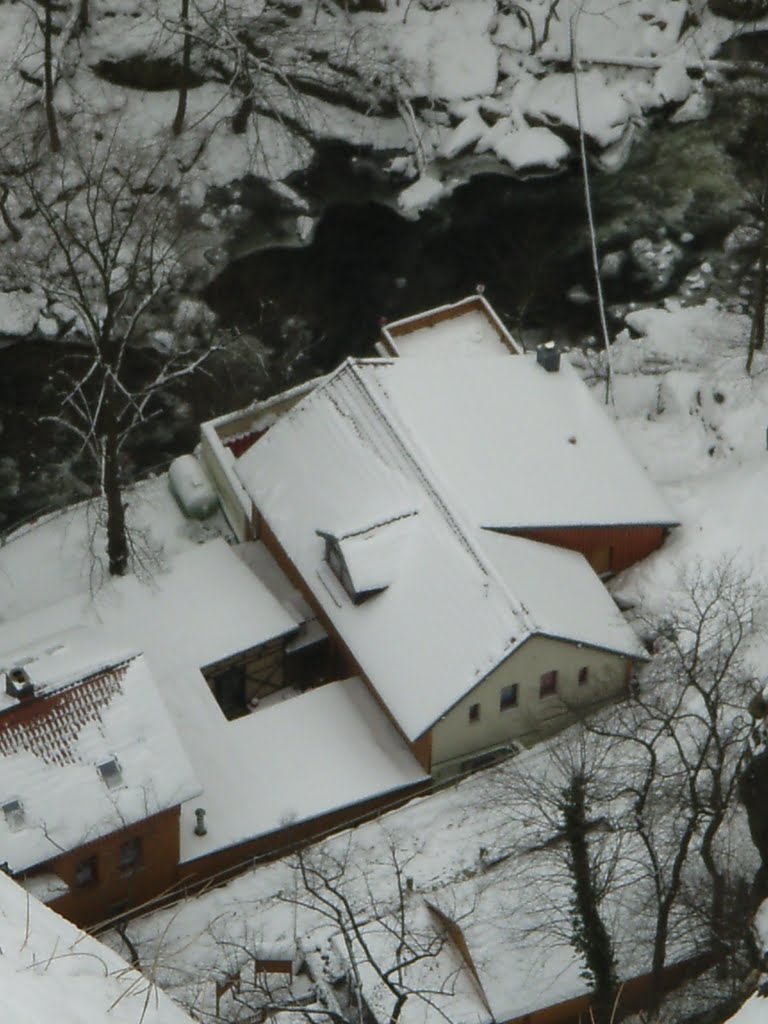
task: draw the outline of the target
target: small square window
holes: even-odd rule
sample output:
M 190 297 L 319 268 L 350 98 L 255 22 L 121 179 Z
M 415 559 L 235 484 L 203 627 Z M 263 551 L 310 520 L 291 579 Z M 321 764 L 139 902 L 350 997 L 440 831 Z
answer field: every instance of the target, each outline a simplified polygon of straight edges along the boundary
M 587 666 L 584 666 L 579 669 L 578 676 L 578 686 L 586 685 L 589 680 L 589 670 Z
M 75 869 L 75 876 L 74 880 L 76 888 L 85 888 L 97 884 L 98 880 L 98 857 L 92 856 L 79 862 Z
M 552 695 L 557 692 L 557 670 L 552 670 L 541 675 L 540 680 L 540 699 Z
M 16 831 L 22 828 L 25 824 L 25 814 L 23 806 L 18 799 L 14 799 L 5 803 L 2 807 L 5 820 L 11 831 Z
M 130 874 L 137 870 L 141 865 L 143 852 L 142 845 L 142 839 L 139 837 L 134 837 L 122 843 L 119 848 L 119 868 L 122 874 Z
M 109 789 L 117 788 L 123 784 L 122 770 L 116 758 L 112 758 L 96 766 L 102 780 Z
M 499 706 L 501 711 L 516 707 L 518 703 L 518 685 L 515 683 L 503 687 L 500 694 Z
M 468 717 L 470 722 L 478 722 L 480 719 L 480 703 L 475 703 L 469 706 Z

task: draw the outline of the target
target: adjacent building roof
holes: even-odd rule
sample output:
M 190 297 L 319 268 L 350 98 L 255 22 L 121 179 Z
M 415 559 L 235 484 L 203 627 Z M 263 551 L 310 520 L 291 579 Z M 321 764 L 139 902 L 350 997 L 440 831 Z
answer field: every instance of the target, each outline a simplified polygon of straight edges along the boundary
M 240 553 L 219 539 L 187 550 L 146 582 L 132 577 L 115 578 L 95 594 L 68 599 L 0 627 L 0 651 L 16 636 L 19 642 L 0 664 L 25 662 L 31 678 L 50 697 L 49 713 L 38 721 L 30 709 L 48 706 L 41 700 L 24 705 L 0 695 L 0 804 L 20 801 L 26 819 L 21 829 L 0 810 L 0 863 L 7 858 L 13 871 L 45 860 L 69 845 L 77 845 L 114 828 L 116 814 L 129 822 L 161 809 L 164 799 L 181 805 L 181 858 L 184 862 L 285 827 L 289 822 L 318 816 L 423 782 L 426 774 L 360 679 L 336 682 L 234 721 L 227 721 L 200 670 L 278 638 L 290 636 L 312 612 L 281 574 L 262 544 L 247 544 Z M 24 723 L 4 734 L 5 706 L 25 712 Z M 111 787 L 97 768 L 116 761 L 122 782 Z M 194 835 L 196 806 L 206 808 L 207 835 Z M 277 598 L 253 572 L 244 558 L 276 584 Z M 185 779 L 193 772 L 200 785 L 179 786 L 179 768 L 183 763 Z M 77 619 L 93 623 L 89 628 L 71 628 Z M 94 671 L 86 680 L 77 665 Z M 125 641 L 119 648 L 111 637 L 119 634 Z M 170 715 L 186 754 L 169 723 Z
M 0 871 L 0 999 L 4 1024 L 39 1024 L 43 1021 L 55 1021 L 59 1024 L 134 1024 L 191 1024 L 190 1018 L 154 984 L 126 964 L 120 956 L 49 909 Z
M 311 818 L 421 782 L 425 773 L 360 680 L 338 682 L 228 722 L 199 669 L 294 631 L 304 615 L 302 604 L 284 580 L 276 599 L 229 545 L 218 539 L 186 552 L 146 584 L 130 576 L 114 581 L 97 596 L 98 617 L 144 651 L 203 789 L 200 799 L 182 806 L 180 855 L 183 862 L 282 828 L 294 820 Z M 272 561 L 259 545 L 249 544 L 244 554 L 262 570 Z M 195 807 L 205 807 L 207 835 L 195 836 Z
M 382 339 L 377 347 L 383 355 L 421 355 L 444 356 L 449 345 L 453 355 L 492 355 L 521 353 L 522 349 L 509 333 L 489 303 L 478 293 L 452 304 L 444 305 L 382 326 Z
M 238 462 L 238 473 L 255 504 L 409 739 L 418 737 L 514 649 L 536 632 L 563 637 L 635 657 L 641 655 L 637 640 L 605 594 L 604 588 L 583 558 L 504 537 L 492 539 L 479 520 L 468 485 L 452 471 L 459 465 L 468 471 L 474 458 L 482 462 L 484 449 L 473 441 L 475 423 L 465 421 L 464 435 L 453 434 L 457 450 L 453 464 L 433 457 L 442 450 L 436 431 L 419 433 L 406 424 L 395 402 L 399 382 L 409 380 L 409 367 L 421 383 L 433 376 L 433 390 L 419 396 L 428 408 L 441 384 L 443 361 L 414 359 L 349 361 L 283 417 Z M 348 569 L 385 588 L 365 602 L 356 605 L 326 559 L 326 537 L 336 537 L 342 554 L 354 538 Z M 562 567 L 583 601 L 577 616 L 559 599 L 549 608 L 545 599 L 555 586 L 543 579 Z M 510 364 L 550 378 L 546 371 L 518 357 L 486 359 L 489 380 Z M 458 378 L 475 360 L 455 360 L 452 373 Z M 483 394 L 475 391 L 475 414 L 482 419 Z M 508 540 L 513 542 L 500 554 L 499 545 Z M 579 400 L 594 402 L 588 393 Z M 493 448 L 491 437 L 481 440 Z
M 193 860 L 212 852 L 347 807 L 427 781 L 425 773 L 376 702 L 366 685 L 358 678 L 333 682 L 228 723 L 217 708 L 208 709 L 209 720 L 203 734 L 194 740 L 194 750 L 210 750 L 204 767 L 199 759 L 206 787 L 202 803 L 206 810 L 207 836 L 195 836 L 191 819 L 182 829 L 181 862 Z
M 97 595 L 100 619 L 111 623 L 142 650 L 165 663 L 179 663 L 203 668 L 291 633 L 299 627 L 299 618 L 284 606 L 220 537 L 194 548 L 175 558 L 167 570 L 155 573 L 147 586 L 132 575 L 114 581 L 111 589 Z
M 143 656 L 113 645 L 110 652 L 102 630 L 92 627 L 61 633 L 40 642 L 39 656 L 27 649 L 22 657 L 3 661 L 4 670 L 23 664 L 34 691 L 20 700 L 4 694 L 0 710 L 0 854 L 12 872 L 19 872 L 111 832 L 182 803 L 201 791 Z

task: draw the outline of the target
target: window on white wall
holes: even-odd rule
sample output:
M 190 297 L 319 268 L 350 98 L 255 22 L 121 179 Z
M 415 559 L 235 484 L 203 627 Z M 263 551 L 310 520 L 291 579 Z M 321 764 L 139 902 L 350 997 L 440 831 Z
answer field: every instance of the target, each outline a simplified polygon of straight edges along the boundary
M 515 683 L 503 687 L 500 693 L 499 707 L 501 712 L 518 706 L 518 685 Z
M 589 670 L 587 666 L 584 666 L 579 669 L 578 676 L 578 683 L 580 686 L 588 684 L 589 679 Z
M 556 694 L 557 690 L 557 678 L 558 674 L 556 670 L 551 670 L 541 675 L 540 680 L 540 698 L 544 698 L 548 696 Z
M 470 722 L 478 722 L 480 719 L 480 703 L 475 703 L 469 706 L 468 714 L 468 718 Z

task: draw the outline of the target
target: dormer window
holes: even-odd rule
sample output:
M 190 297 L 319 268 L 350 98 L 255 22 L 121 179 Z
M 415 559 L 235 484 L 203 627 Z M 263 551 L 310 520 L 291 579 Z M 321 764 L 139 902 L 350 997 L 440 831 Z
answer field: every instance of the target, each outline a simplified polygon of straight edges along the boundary
M 394 582 L 417 510 L 407 509 L 389 518 L 373 522 L 358 529 L 340 532 L 316 531 L 325 543 L 324 559 L 351 599 L 356 605 L 384 591 Z
M 326 546 L 325 555 L 327 561 L 334 574 L 342 584 L 350 597 L 354 596 L 351 582 L 338 541 L 334 538 L 326 537 L 325 542 Z
M 109 789 L 113 789 L 117 788 L 123 784 L 123 777 L 121 768 L 116 758 L 112 758 L 97 765 L 97 770 L 102 780 Z
M 5 821 L 11 831 L 17 831 L 23 827 L 26 822 L 24 809 L 20 800 L 16 799 L 5 802 L 2 806 L 3 813 Z
M 353 603 L 359 604 L 386 588 L 385 586 L 372 586 L 361 583 L 356 585 L 356 581 L 353 577 L 342 547 L 346 540 L 324 534 L 325 546 L 325 560 Z

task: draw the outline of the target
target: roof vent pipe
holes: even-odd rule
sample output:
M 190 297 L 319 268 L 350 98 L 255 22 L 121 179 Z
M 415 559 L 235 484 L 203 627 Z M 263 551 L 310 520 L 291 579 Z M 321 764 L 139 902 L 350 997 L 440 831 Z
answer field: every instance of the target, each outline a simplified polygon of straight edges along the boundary
M 205 824 L 205 818 L 206 812 L 204 808 L 197 808 L 195 811 L 196 822 L 194 830 L 194 834 L 198 836 L 203 836 L 207 834 L 207 828 Z
M 34 694 L 34 686 L 26 669 L 22 666 L 16 666 L 6 672 L 6 682 L 5 687 L 7 695 L 21 701 L 31 698 Z
M 547 372 L 558 372 L 560 365 L 560 353 L 553 340 L 548 342 L 537 347 L 537 361 Z

